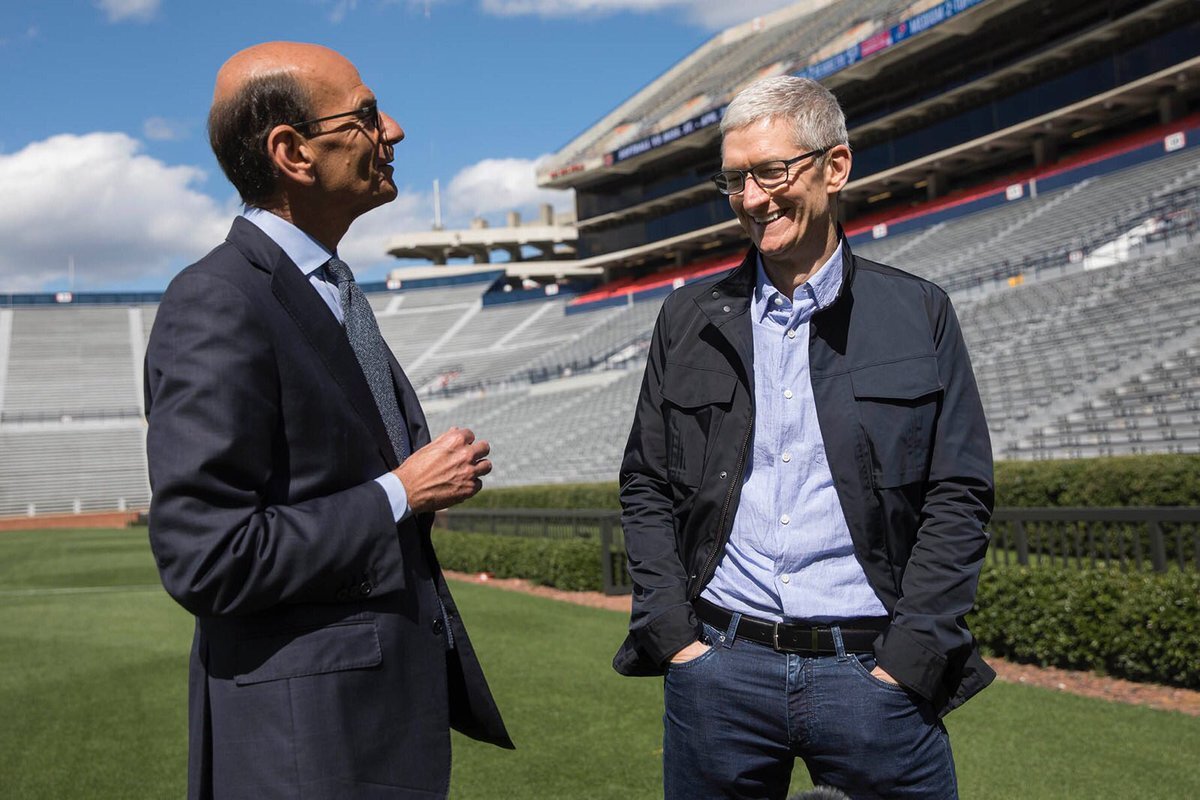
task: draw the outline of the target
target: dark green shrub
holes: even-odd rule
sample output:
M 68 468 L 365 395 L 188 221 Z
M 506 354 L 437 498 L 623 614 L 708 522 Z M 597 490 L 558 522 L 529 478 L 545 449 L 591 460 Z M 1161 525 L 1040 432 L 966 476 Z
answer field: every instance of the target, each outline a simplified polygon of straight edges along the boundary
M 986 650 L 1006 658 L 1047 666 L 1091 670 L 1136 681 L 1150 681 L 1200 689 L 1200 574 L 1176 572 L 1162 574 L 1122 572 L 1114 569 L 1080 570 L 1076 569 L 987 566 L 981 577 L 976 606 L 968 621 L 977 639 Z
M 1002 461 L 996 463 L 997 505 L 1012 507 L 1049 507 L 1200 506 L 1200 455 L 1162 454 L 1051 461 Z M 486 489 L 463 506 L 469 508 L 619 509 L 617 483 L 585 484 L 560 484 Z
M 997 505 L 1012 507 L 1114 507 L 1137 506 L 1200 506 L 1200 455 L 1162 454 L 1051 461 L 999 461 L 995 468 Z
M 433 540 L 441 565 L 446 569 L 470 573 L 487 572 L 499 578 L 524 578 L 536 583 L 571 591 L 598 591 L 602 589 L 601 565 L 598 541 L 582 539 L 553 539 L 505 536 L 457 531 L 434 530 Z

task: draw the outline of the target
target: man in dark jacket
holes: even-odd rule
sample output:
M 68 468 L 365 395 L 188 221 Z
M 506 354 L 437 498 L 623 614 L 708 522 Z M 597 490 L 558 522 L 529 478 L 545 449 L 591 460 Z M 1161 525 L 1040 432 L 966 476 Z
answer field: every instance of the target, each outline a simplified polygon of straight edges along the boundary
M 955 797 L 956 785 L 951 749 L 940 717 L 988 684 L 995 674 L 981 659 L 964 619 L 973 604 L 993 500 L 991 447 L 967 352 L 947 294 L 926 280 L 853 256 L 836 222 L 838 194 L 849 178 L 851 158 L 843 115 L 833 95 L 812 80 L 780 76 L 754 83 L 731 102 L 722 121 L 722 171 L 713 177 L 754 245 L 739 268 L 719 280 L 681 288 L 667 299 L 658 320 L 621 474 L 623 522 L 634 589 L 630 634 L 613 663 L 626 675 L 665 675 L 664 783 L 666 797 L 785 797 L 795 756 L 804 759 L 813 780 L 862 797 Z

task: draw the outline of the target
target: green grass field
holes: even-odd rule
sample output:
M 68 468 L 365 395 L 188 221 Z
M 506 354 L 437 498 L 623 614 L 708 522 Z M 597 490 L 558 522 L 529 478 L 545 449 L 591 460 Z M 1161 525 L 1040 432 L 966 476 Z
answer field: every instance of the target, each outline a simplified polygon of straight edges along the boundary
M 186 662 L 193 624 L 158 586 L 144 530 L 49 531 L 0 533 L 0 798 L 182 798 L 185 784 Z M 507 753 L 456 736 L 452 798 L 651 798 L 659 796 L 661 683 L 652 679 L 623 679 L 611 671 L 609 659 L 624 634 L 625 616 L 472 585 L 454 584 L 454 590 L 519 750 Z M 998 683 L 948 718 L 963 796 L 967 798 L 1200 798 L 1200 719 L 1070 696 L 1036 688 Z M 798 773 L 794 788 L 808 785 Z

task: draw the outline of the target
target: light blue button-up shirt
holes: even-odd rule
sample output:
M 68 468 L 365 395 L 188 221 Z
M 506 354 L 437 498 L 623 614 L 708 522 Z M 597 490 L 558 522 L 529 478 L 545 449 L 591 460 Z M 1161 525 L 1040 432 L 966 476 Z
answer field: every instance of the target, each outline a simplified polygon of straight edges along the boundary
M 337 284 L 329 278 L 324 266 L 335 253 L 331 253 L 315 239 L 288 221 L 271 212 L 255 207 L 247 207 L 242 215 L 276 243 L 297 266 L 340 324 L 345 324 Z M 410 513 L 405 487 L 395 474 L 388 472 L 374 480 L 386 491 L 394 519 L 398 522 Z
M 755 416 L 752 452 L 744 473 L 741 497 L 724 555 L 702 596 L 720 607 L 760 618 L 832 621 L 854 618 L 886 616 L 886 610 L 872 589 L 854 553 L 852 539 L 834 486 L 816 411 L 809 364 L 809 333 L 811 316 L 837 299 L 844 278 L 841 246 L 791 298 L 778 291 L 768 278 L 760 258 L 757 267 L 757 284 L 751 307 L 754 352 Z

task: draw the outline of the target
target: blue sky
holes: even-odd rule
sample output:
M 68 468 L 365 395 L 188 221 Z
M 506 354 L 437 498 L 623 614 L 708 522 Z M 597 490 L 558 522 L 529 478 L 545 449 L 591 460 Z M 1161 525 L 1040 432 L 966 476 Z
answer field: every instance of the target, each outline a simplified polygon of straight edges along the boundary
M 274 39 L 319 42 L 345 53 L 408 135 L 397 151 L 398 201 L 360 219 L 340 248 L 364 279 L 380 278 L 395 264 L 382 250 L 389 233 L 428 228 L 432 222 L 431 181 L 440 178 L 447 225 L 464 224 L 477 213 L 499 222 L 509 208 L 533 209 L 542 199 L 569 208 L 570 195 L 537 191 L 532 177 L 535 160 L 556 150 L 723 28 L 787 4 L 786 0 L 494 0 L 53 0 L 42 2 L 5 1 L 0 7 L 0 242 L 0 292 L 66 289 L 69 263 L 75 263 L 75 290 L 161 289 L 175 272 L 221 240 L 238 205 L 208 148 L 204 128 L 215 72 L 229 55 L 253 43 Z

